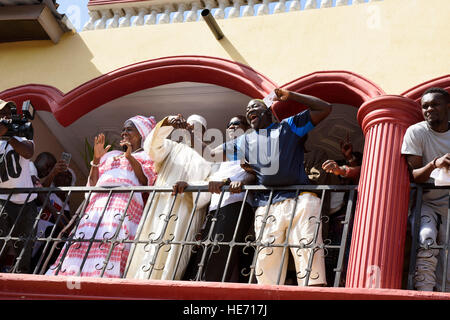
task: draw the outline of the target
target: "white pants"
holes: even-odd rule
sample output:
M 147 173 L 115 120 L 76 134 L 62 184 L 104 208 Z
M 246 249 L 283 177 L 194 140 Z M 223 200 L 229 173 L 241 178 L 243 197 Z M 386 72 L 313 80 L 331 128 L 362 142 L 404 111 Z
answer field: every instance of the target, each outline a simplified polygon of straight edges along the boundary
M 447 270 L 445 274 L 443 272 L 445 256 L 445 250 L 419 248 L 416 258 L 415 285 L 416 289 L 420 291 L 433 291 L 434 286 L 438 291 L 442 291 L 442 285 L 443 275 L 446 276 L 446 291 L 450 293 L 450 259 L 448 258 Z M 445 242 L 447 219 L 447 215 L 440 215 L 441 222 L 438 226 L 438 216 L 432 208 L 423 203 L 422 206 L 419 235 L 419 240 L 422 245 L 425 244 L 431 245 L 442 244 Z
M 281 266 L 281 272 L 280 284 L 284 284 L 287 269 L 289 248 L 294 258 L 298 284 L 304 287 L 307 276 L 307 269 L 310 256 L 313 254 L 313 262 L 309 276 L 308 285 L 326 285 L 324 257 L 322 248 L 314 252 L 313 248 L 302 249 L 286 247 L 285 254 L 283 258 L 283 247 L 263 247 L 258 254 L 255 271 L 257 280 L 259 284 L 277 284 L 278 276 Z M 299 195 L 298 201 L 291 228 L 288 241 L 289 245 L 312 244 L 319 220 L 320 216 L 320 199 L 314 194 L 308 192 Z M 291 217 L 295 203 L 295 199 L 288 199 L 271 205 L 261 240 L 262 244 L 283 244 L 286 240 Z M 255 234 L 257 238 L 259 237 L 267 207 L 258 207 L 255 213 Z M 317 233 L 316 245 L 322 245 L 321 225 Z

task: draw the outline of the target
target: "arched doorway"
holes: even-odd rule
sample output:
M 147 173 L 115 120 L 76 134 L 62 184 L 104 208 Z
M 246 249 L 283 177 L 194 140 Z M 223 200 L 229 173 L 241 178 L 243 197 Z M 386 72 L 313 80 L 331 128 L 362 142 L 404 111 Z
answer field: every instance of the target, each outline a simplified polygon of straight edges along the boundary
M 12 100 L 19 104 L 24 100 L 31 99 L 37 109 L 52 112 L 56 120 L 64 127 L 72 123 L 85 114 L 108 102 L 131 93 L 150 88 L 177 82 L 197 82 L 213 84 L 231 89 L 256 98 L 262 98 L 276 86 L 273 82 L 249 67 L 236 62 L 218 58 L 198 56 L 178 56 L 174 57 L 167 57 L 141 62 L 123 67 L 89 81 L 65 94 L 53 87 L 42 85 L 27 85 L 14 88 L 1 92 L 0 97 L 5 100 Z
M 71 130 L 66 129 L 85 116 L 93 114 L 98 108 L 128 95 L 150 89 L 178 83 L 190 83 L 194 86 L 196 82 L 200 88 L 203 84 L 222 88 L 250 97 L 262 98 L 277 86 L 273 82 L 251 68 L 242 64 L 220 58 L 197 56 L 177 56 L 175 57 L 167 57 L 136 63 L 116 70 L 91 80 L 66 93 L 62 92 L 56 88 L 44 85 L 32 84 L 9 89 L 0 93 L 0 97 L 5 100 L 13 100 L 20 106 L 24 100 L 31 100 L 44 123 L 38 127 L 48 127 L 62 146 L 72 146 L 72 158 L 84 174 L 87 174 L 82 153 L 84 142 L 84 137 L 78 142 L 78 146 L 74 147 L 72 141 L 68 141 L 67 137 Z M 100 129 L 113 129 L 125 119 L 120 119 L 118 123 L 112 123 L 116 120 L 111 113 L 111 124 L 103 123 Z M 105 117 L 108 113 L 102 113 L 95 116 Z M 84 131 L 83 125 L 75 130 Z M 151 107 L 148 112 L 142 114 L 152 114 Z

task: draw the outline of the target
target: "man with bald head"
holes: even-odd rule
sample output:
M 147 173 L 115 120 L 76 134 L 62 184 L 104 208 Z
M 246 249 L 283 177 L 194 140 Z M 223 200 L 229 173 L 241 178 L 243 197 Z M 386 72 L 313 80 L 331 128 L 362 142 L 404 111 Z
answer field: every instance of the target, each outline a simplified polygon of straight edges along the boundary
M 304 163 L 303 137 L 310 131 L 331 112 L 332 105 L 318 98 L 282 89 L 275 89 L 275 101 L 293 100 L 309 108 L 278 123 L 274 122 L 271 110 L 265 105 L 264 100 L 254 99 L 249 102 L 246 109 L 246 117 L 253 131 L 241 136 L 224 146 L 229 159 L 239 158 L 245 161 L 247 167 L 251 168 L 256 176 L 257 184 L 268 186 L 283 186 L 309 184 L 308 178 L 305 172 Z M 284 284 L 287 269 L 288 255 L 283 256 L 283 247 L 273 245 L 282 245 L 289 237 L 289 242 L 298 245 L 322 244 L 320 228 L 316 240 L 314 236 L 320 217 L 320 200 L 315 193 L 303 192 L 296 198 L 296 191 L 274 191 L 271 197 L 269 192 L 255 192 L 254 197 L 256 209 L 255 216 L 255 233 L 266 246 L 258 254 L 255 273 L 259 284 L 277 284 L 280 267 L 282 261 L 280 284 Z M 297 281 L 299 285 L 326 285 L 323 251 L 310 248 L 304 249 L 291 248 L 298 276 Z M 312 258 L 312 269 L 310 274 L 306 271 L 310 258 Z M 292 213 L 292 228 L 288 234 Z

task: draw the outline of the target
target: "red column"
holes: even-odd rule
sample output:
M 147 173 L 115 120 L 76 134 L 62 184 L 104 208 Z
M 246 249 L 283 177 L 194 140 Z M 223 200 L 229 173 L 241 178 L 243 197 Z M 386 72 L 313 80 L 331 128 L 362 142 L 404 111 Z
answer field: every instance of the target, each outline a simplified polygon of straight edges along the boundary
M 358 111 L 358 120 L 363 130 L 365 137 L 365 143 L 363 161 L 358 191 L 358 198 L 355 215 L 346 282 L 346 287 L 361 288 L 400 288 L 401 284 L 407 219 L 407 212 L 409 196 L 409 179 L 406 162 L 401 156 L 401 147 L 404 133 L 409 126 L 423 119 L 420 107 L 417 103 L 410 99 L 399 96 L 384 95 L 365 102 Z

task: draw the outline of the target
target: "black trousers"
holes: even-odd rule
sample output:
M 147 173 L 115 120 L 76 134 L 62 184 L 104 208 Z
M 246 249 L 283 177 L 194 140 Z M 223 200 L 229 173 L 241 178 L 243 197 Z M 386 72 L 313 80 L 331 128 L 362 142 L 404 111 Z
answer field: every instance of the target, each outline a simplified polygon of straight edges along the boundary
M 2 213 L 0 217 L 0 250 L 1 254 L 0 261 L 0 268 L 9 267 L 9 266 L 3 264 L 9 251 L 14 250 L 14 261 L 12 266 L 15 273 L 30 273 L 31 256 L 34 243 L 33 239 L 35 236 L 35 230 L 32 229 L 38 212 L 34 201 L 23 204 L 17 204 L 0 199 L 0 209 Z M 9 240 L 5 238 L 9 235 L 12 237 L 21 237 L 24 239 Z
M 218 245 L 210 244 L 195 247 L 183 279 L 188 280 L 221 281 L 224 274 L 226 271 L 225 282 L 248 282 L 248 275 L 254 252 L 253 248 L 242 245 Z M 254 240 L 253 222 L 254 220 L 254 212 L 251 206 L 245 202 L 239 226 L 237 224 L 242 204 L 242 202 L 236 202 L 220 208 L 220 211 L 216 215 L 216 210 L 211 211 L 207 216 L 201 232 L 202 242 L 208 239 L 208 234 L 211 242 L 231 242 L 236 231 L 236 235 L 234 242 L 241 243 Z M 232 249 L 227 270 L 225 270 L 230 251 Z M 200 272 L 201 265 L 203 267 Z

